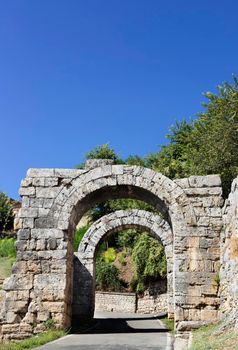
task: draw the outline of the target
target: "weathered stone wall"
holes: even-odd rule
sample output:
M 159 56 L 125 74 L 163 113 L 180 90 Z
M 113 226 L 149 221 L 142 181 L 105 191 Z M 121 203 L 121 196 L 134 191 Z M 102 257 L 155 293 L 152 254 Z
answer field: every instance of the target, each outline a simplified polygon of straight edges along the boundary
M 128 293 L 106 292 L 98 292 L 98 290 L 95 294 L 95 311 L 103 311 L 122 312 L 135 313 L 136 311 L 136 294 L 134 293 Z
M 177 329 L 182 331 L 191 328 L 197 327 L 205 322 L 213 322 L 217 320 L 220 301 L 218 295 L 218 289 L 217 276 L 220 266 L 220 235 L 223 223 L 222 220 L 222 209 L 223 202 L 220 176 L 214 175 L 208 176 L 192 176 L 188 178 L 175 180 L 184 190 L 187 195 L 189 200 L 193 207 L 196 217 L 196 223 L 188 235 L 181 236 L 176 235 L 174 244 L 176 251 L 177 260 L 174 269 L 175 282 L 178 292 L 182 296 L 184 293 L 184 287 L 187 286 L 187 292 L 186 299 L 182 298 L 183 307 L 174 310 L 180 313 L 178 317 L 184 320 Z
M 96 291 L 95 296 L 95 311 L 103 311 L 122 312 L 148 314 L 156 314 L 168 311 L 168 297 L 167 293 L 160 293 L 160 288 L 154 288 L 150 290 L 146 290 L 143 295 L 138 295 L 134 293 L 104 292 Z
M 20 228 L 17 240 L 17 261 L 13 269 L 12 275 L 4 284 L 5 297 L 2 310 L 0 312 L 0 334 L 5 339 L 25 337 L 43 330 L 45 320 L 51 317 L 58 327 L 70 326 L 71 320 L 71 310 L 73 290 L 73 258 L 72 239 L 75 228 L 80 219 L 88 209 L 105 200 L 119 198 L 133 198 L 145 201 L 161 212 L 164 217 L 171 225 L 173 232 L 173 255 L 174 277 L 173 283 L 174 295 L 175 319 L 178 331 L 187 329 L 192 321 L 198 324 L 202 320 L 212 321 L 216 319 L 219 302 L 215 278 L 219 268 L 220 252 L 221 208 L 222 202 L 219 176 L 192 177 L 175 182 L 152 170 L 136 166 L 101 164 L 96 169 L 91 161 L 90 168 L 81 170 L 69 169 L 30 169 L 21 184 L 22 208 L 20 212 Z
M 155 313 L 168 312 L 168 304 L 169 300 L 168 295 L 166 292 L 167 287 L 166 282 L 166 280 L 161 280 L 148 288 L 144 293 L 143 295 L 138 295 L 137 300 L 137 312 L 140 313 L 146 313 L 144 314 Z
M 228 199 L 226 201 L 223 210 L 224 228 L 222 232 L 221 247 L 221 260 L 220 283 L 220 291 L 221 303 L 220 314 L 221 318 L 226 320 L 227 323 L 233 324 L 238 328 L 238 177 L 232 182 L 231 192 Z
M 137 301 L 137 313 L 146 314 L 157 314 L 163 312 L 167 313 L 168 311 L 168 298 L 167 293 L 165 293 L 155 296 L 151 295 L 147 290 L 142 297 L 138 296 Z

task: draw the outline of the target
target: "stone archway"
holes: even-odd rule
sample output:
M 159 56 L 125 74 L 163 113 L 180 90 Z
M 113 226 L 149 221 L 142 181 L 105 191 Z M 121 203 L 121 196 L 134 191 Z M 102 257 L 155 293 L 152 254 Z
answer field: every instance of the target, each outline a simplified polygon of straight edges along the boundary
M 88 230 L 80 243 L 77 256 L 78 259 L 75 259 L 74 286 L 73 315 L 77 318 L 86 318 L 93 317 L 94 312 L 95 292 L 94 281 L 95 283 L 95 253 L 100 242 L 108 236 L 123 229 L 134 228 L 142 230 L 145 230 L 156 239 L 160 240 L 164 247 L 167 261 L 167 276 L 168 310 L 169 317 L 172 318 L 174 313 L 173 282 L 173 236 L 169 224 L 158 215 L 153 213 L 142 210 L 120 210 L 107 215 L 94 222 Z
M 219 236 L 222 222 L 220 209 L 222 205 L 220 179 L 217 175 L 184 179 L 173 181 L 163 175 L 152 170 L 136 166 L 112 165 L 110 161 L 92 160 L 87 168 L 82 170 L 68 169 L 30 169 L 21 184 L 22 208 L 20 212 L 20 220 L 21 228 L 18 233 L 17 250 L 17 261 L 13 269 L 11 277 L 5 282 L 3 288 L 5 295 L 0 316 L 1 334 L 4 339 L 21 338 L 44 330 L 44 322 L 51 317 L 57 327 L 68 327 L 71 323 L 71 315 L 73 283 L 73 235 L 76 225 L 87 210 L 98 203 L 114 198 L 133 198 L 142 200 L 150 204 L 161 213 L 170 225 L 173 233 L 174 241 L 173 249 L 175 322 L 178 330 L 188 329 L 191 322 L 199 324 L 203 320 L 214 320 L 217 316 L 217 306 L 219 302 L 217 295 L 217 286 L 214 286 L 214 278 L 219 268 Z

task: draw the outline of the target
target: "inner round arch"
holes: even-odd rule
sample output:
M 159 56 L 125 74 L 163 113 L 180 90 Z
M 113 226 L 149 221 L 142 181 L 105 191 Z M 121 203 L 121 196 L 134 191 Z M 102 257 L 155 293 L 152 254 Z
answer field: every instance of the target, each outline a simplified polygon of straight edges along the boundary
M 97 249 L 102 241 L 114 233 L 130 228 L 136 228 L 140 232 L 146 232 L 150 235 L 159 240 L 164 246 L 167 263 L 168 303 L 168 312 L 173 315 L 173 236 L 170 226 L 161 217 L 156 214 L 142 210 L 120 210 L 107 215 L 99 219 L 89 228 L 79 246 L 79 249 L 74 262 L 79 265 L 75 268 L 74 281 L 74 292 L 75 290 L 73 306 L 74 317 L 79 318 L 87 318 L 92 317 L 94 312 L 95 292 L 95 257 Z M 85 286 L 87 286 L 87 295 L 85 295 Z

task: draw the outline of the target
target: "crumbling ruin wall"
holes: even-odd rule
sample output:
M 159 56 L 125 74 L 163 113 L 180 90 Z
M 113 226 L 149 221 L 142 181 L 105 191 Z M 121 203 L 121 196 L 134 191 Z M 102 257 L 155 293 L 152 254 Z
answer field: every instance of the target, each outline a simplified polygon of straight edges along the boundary
M 173 282 L 175 319 L 177 330 L 182 331 L 198 325 L 204 321 L 210 322 L 216 320 L 219 301 L 217 294 L 216 276 L 219 268 L 220 253 L 221 207 L 221 188 L 220 177 L 216 175 L 201 177 L 194 177 L 173 181 L 155 171 L 138 166 L 112 165 L 110 161 L 92 160 L 84 170 L 68 169 L 30 169 L 21 184 L 22 208 L 20 212 L 20 228 L 17 238 L 17 261 L 13 268 L 11 277 L 4 282 L 4 295 L 3 306 L 0 313 L 0 334 L 3 339 L 20 339 L 45 330 L 45 321 L 52 320 L 57 327 L 69 327 L 72 318 L 73 276 L 73 235 L 77 224 L 82 216 L 92 207 L 109 199 L 124 198 L 131 198 L 143 200 L 159 211 L 171 226 L 173 234 L 173 256 L 174 278 Z
M 223 227 L 221 239 L 221 260 L 220 283 L 220 296 L 221 302 L 220 313 L 221 319 L 225 320 L 226 323 L 232 324 L 238 327 L 238 177 L 232 182 L 231 192 L 225 203 L 223 210 L 224 227 Z

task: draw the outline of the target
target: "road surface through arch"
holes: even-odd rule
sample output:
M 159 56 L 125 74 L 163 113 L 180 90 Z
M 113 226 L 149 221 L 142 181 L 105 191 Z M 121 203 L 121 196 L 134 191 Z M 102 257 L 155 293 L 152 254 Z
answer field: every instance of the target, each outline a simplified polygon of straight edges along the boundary
M 94 314 L 97 321 L 96 325 L 83 334 L 72 334 L 47 344 L 36 349 L 41 350 L 70 350 L 74 349 L 81 350 L 120 350 L 124 349 L 129 350 L 168 350 L 172 349 L 172 336 L 169 334 L 164 325 L 159 319 L 148 315 L 116 313 L 100 313 L 102 312 Z

